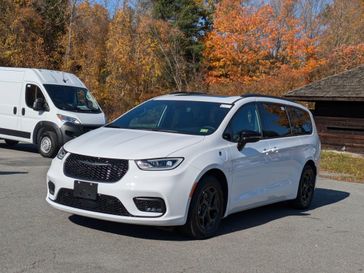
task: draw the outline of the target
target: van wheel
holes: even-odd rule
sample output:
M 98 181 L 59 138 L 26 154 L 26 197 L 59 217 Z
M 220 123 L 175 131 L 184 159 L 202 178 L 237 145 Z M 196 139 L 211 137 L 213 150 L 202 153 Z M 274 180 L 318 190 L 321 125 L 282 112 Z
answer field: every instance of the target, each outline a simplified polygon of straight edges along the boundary
M 296 199 L 293 200 L 292 203 L 293 206 L 298 209 L 306 209 L 310 207 L 313 198 L 314 192 L 315 187 L 316 177 L 315 171 L 312 166 L 308 165 L 306 165 L 303 170 L 301 176 L 297 195 Z
M 40 135 L 38 142 L 38 145 L 39 153 L 44 157 L 52 158 L 57 154 L 59 145 L 57 140 L 57 136 L 54 132 L 46 131 Z
M 198 185 L 192 198 L 189 210 L 187 222 L 181 229 L 188 235 L 196 239 L 203 239 L 211 237 L 217 232 L 223 215 L 223 194 L 221 186 L 218 180 L 213 176 L 207 176 L 202 178 Z
M 18 144 L 20 142 L 18 141 L 5 139 L 5 143 L 9 146 L 14 146 Z

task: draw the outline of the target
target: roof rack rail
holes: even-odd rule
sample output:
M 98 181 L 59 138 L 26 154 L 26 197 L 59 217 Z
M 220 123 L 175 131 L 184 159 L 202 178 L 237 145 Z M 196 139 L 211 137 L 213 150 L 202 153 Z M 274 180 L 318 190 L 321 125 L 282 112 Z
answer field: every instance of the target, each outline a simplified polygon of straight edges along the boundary
M 273 96 L 265 95 L 261 94 L 248 93 L 246 94 L 241 95 L 242 98 L 255 97 L 270 98 L 283 100 L 292 102 L 292 100 L 286 98 L 275 96 Z
M 168 94 L 173 95 L 205 95 L 208 93 L 203 92 L 187 91 L 175 91 Z

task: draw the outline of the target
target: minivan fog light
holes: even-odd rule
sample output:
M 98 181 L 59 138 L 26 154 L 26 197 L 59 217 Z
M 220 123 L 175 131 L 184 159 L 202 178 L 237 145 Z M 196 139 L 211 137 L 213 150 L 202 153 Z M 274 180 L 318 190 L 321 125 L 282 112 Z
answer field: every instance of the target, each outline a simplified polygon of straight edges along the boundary
M 165 213 L 166 209 L 165 203 L 163 199 L 154 197 L 137 197 L 133 199 L 136 206 L 140 211 L 146 212 L 161 213 Z
M 182 162 L 184 158 L 163 158 L 159 159 L 152 159 L 136 160 L 135 162 L 139 169 L 143 170 L 147 170 L 151 171 L 156 170 L 170 170 L 174 169 L 179 166 Z

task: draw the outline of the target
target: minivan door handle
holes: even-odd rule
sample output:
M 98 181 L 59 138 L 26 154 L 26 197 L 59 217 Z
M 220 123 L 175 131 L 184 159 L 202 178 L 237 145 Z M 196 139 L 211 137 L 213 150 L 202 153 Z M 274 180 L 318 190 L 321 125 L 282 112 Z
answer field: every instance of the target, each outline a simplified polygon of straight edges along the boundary
M 25 108 L 22 108 L 22 114 L 24 117 L 25 113 Z
M 274 147 L 270 149 L 264 149 L 263 152 L 267 155 L 270 153 L 278 153 L 279 149 L 276 147 Z
M 13 114 L 16 115 L 17 113 L 17 107 L 14 106 L 13 109 Z

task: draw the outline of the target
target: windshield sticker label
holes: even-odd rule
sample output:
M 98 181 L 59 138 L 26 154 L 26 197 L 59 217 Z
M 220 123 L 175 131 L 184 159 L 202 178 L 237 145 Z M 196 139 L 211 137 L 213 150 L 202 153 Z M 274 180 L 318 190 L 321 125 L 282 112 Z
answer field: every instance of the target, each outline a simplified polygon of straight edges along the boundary
M 229 110 L 232 106 L 233 105 L 227 104 L 222 104 L 221 103 L 220 108 L 229 108 Z
M 202 128 L 201 130 L 200 128 L 200 133 L 208 133 L 208 129 L 204 128 Z

